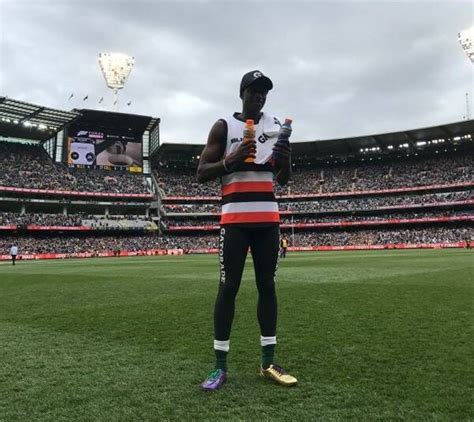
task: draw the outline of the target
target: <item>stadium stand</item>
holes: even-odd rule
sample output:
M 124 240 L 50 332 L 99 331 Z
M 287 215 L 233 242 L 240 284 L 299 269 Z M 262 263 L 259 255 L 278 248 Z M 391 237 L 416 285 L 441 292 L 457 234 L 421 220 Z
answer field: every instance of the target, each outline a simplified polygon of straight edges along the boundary
M 24 257 L 28 254 L 87 253 L 116 252 L 122 250 L 133 251 L 167 245 L 157 236 L 159 219 L 154 184 L 149 174 L 138 172 L 136 168 L 77 165 L 66 159 L 68 132 L 97 136 L 98 132 L 80 132 L 76 128 L 89 127 L 92 123 L 104 132 L 111 128 L 112 134 L 101 140 L 109 145 L 119 142 L 121 147 L 125 142 L 120 139 L 128 139 L 136 143 L 129 148 L 140 146 L 141 134 L 151 144 L 146 146 L 146 152 L 152 143 L 156 144 L 158 119 L 142 116 L 107 113 L 85 110 L 66 112 L 0 97 L 0 235 L 1 255 L 6 253 L 9 244 L 15 243 Z M 120 135 L 119 129 L 125 132 L 128 138 Z
M 293 143 L 293 177 L 288 186 L 276 188 L 282 217 L 282 232 L 292 233 L 291 242 L 294 247 L 369 245 L 386 245 L 399 243 L 432 244 L 460 242 L 473 239 L 474 171 L 473 138 L 474 124 L 470 121 L 455 124 L 411 131 L 342 140 L 323 141 L 308 143 Z M 198 246 L 201 238 L 205 245 L 210 239 L 206 233 L 218 230 L 220 190 L 218 181 L 203 185 L 196 184 L 195 173 L 200 151 L 195 144 L 187 147 L 164 144 L 160 150 L 159 164 L 155 169 L 155 179 L 161 184 L 163 202 L 162 213 L 165 230 L 170 237 L 174 232 L 185 245 L 187 237 L 194 235 Z
M 456 217 L 471 216 L 472 212 L 469 210 L 454 210 L 449 210 L 427 211 L 402 213 L 387 213 L 375 215 L 356 215 L 350 214 L 327 216 L 319 216 L 313 217 L 305 216 L 300 214 L 296 215 L 292 214 L 281 216 L 281 222 L 283 227 L 292 223 L 300 225 L 303 224 L 310 225 L 326 222 L 340 223 L 361 222 L 367 222 L 391 220 L 404 220 L 423 219 L 449 217 Z M 217 231 L 219 228 L 217 219 L 193 219 L 175 219 L 167 226 L 168 230 L 176 229 L 180 229 L 184 227 L 192 229 L 193 227 L 202 226 L 211 227 Z M 393 221 L 389 222 L 393 225 Z
M 41 145 L 29 145 L 0 142 L 0 186 L 37 189 L 116 193 L 150 193 L 151 189 L 143 175 L 132 174 L 125 172 L 112 172 L 97 169 L 91 170 L 68 168 L 64 163 L 54 163 Z
M 65 236 L 59 235 L 37 236 L 1 236 L 0 241 L 0 248 L 5 251 L 13 243 L 17 244 L 22 254 L 44 254 L 49 253 L 68 254 L 88 252 L 97 253 L 104 251 L 137 251 L 172 249 L 182 249 L 185 253 L 200 250 L 204 253 L 206 249 L 215 249 L 219 246 L 217 236 L 198 234 L 183 236 L 171 236 L 141 235 L 135 234 L 118 236 L 114 234 L 107 236 Z M 289 238 L 290 246 L 300 246 L 304 247 L 321 246 L 379 245 L 388 246 L 400 244 L 436 244 L 461 242 L 474 235 L 472 228 L 441 228 L 423 228 L 388 230 L 331 231 L 296 233 L 294 237 Z
M 51 257 L 194 252 L 215 252 L 217 245 L 216 233 L 220 210 L 220 188 L 218 180 L 204 185 L 196 182 L 195 172 L 203 145 L 158 144 L 156 132 L 150 158 L 152 173 L 135 173 L 118 169 L 83 168 L 69 165 L 65 159 L 57 156 L 56 144 L 68 126 L 84 119 L 80 112 L 44 111 L 42 107 L 0 98 L 0 250 L 5 254 L 11 244 L 15 243 L 24 257 Z M 277 190 L 282 220 L 281 230 L 288 234 L 292 249 L 371 247 L 460 247 L 469 245 L 474 238 L 474 156 L 473 151 L 474 120 L 436 127 L 340 140 L 293 143 L 293 177 L 289 185 Z M 157 123 L 141 116 L 126 115 L 127 122 L 140 121 L 142 129 L 155 127 Z M 123 124 L 124 115 L 104 114 L 107 124 Z M 100 122 L 101 113 L 83 109 L 88 121 Z M 48 116 L 60 116 L 53 126 Z M 25 128 L 22 122 L 37 119 Z
M 138 215 L 134 216 L 116 215 L 111 215 L 107 217 L 102 216 L 79 214 L 70 215 L 58 214 L 36 213 L 27 213 L 23 214 L 11 212 L 0 212 L 0 225 L 29 226 L 37 226 L 42 227 L 46 226 L 53 227 L 80 227 L 99 230 L 113 229 L 120 230 L 125 230 L 129 228 L 147 230 L 157 230 L 156 224 L 148 217 Z
M 287 187 L 278 188 L 277 192 L 281 195 L 288 194 L 310 194 L 390 189 L 466 182 L 474 180 L 474 157 L 458 155 L 459 156 L 447 156 L 409 162 L 399 161 L 381 164 L 375 163 L 371 164 L 363 163 L 344 165 L 338 165 L 333 168 L 323 167 L 295 169 L 292 180 Z M 207 185 L 201 185 L 196 182 L 194 171 L 190 170 L 180 170 L 178 173 L 168 168 L 161 168 L 157 177 L 166 196 L 220 196 L 220 185 L 215 181 Z
M 395 210 L 398 205 L 404 208 L 412 209 L 437 206 L 448 206 L 468 203 L 474 199 L 474 193 L 471 191 L 463 191 L 459 192 L 448 192 L 432 194 L 406 195 L 402 196 L 382 197 L 357 197 L 349 200 L 343 199 L 316 199 L 312 201 L 303 201 L 299 202 L 289 201 L 280 203 L 280 209 L 281 213 L 290 212 L 294 214 L 299 213 L 313 213 L 348 212 L 374 210 L 381 208 L 382 210 L 388 207 Z M 169 217 L 180 217 L 182 213 L 185 216 L 196 214 L 204 214 L 207 216 L 214 214 L 218 215 L 220 207 L 218 203 L 214 204 L 206 203 L 188 203 L 184 204 L 164 204 L 164 214 Z

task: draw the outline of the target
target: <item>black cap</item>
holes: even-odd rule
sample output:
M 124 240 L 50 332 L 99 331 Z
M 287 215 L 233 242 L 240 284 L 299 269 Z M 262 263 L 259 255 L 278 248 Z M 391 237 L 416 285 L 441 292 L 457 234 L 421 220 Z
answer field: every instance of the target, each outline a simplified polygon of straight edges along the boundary
M 258 81 L 258 83 L 263 85 L 267 90 L 271 90 L 273 88 L 273 84 L 271 80 L 260 71 L 259 70 L 255 70 L 247 73 L 243 76 L 240 86 L 240 95 L 242 95 L 242 92 L 248 87 Z

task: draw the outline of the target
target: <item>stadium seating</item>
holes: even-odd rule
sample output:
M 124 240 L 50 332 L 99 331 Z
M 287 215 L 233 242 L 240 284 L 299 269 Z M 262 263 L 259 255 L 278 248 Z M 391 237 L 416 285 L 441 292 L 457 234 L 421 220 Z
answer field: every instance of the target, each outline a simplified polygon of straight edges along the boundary
M 282 231 L 295 232 L 290 241 L 290 246 L 321 246 L 325 245 L 342 246 L 360 244 L 371 245 L 375 244 L 461 242 L 474 237 L 473 225 L 474 191 L 474 158 L 470 155 L 448 155 L 418 159 L 398 159 L 383 163 L 378 161 L 350 163 L 344 165 L 295 169 L 290 185 L 276 190 L 282 217 Z M 154 171 L 163 191 L 163 220 L 169 237 L 175 233 L 176 239 L 182 246 L 205 247 L 212 238 L 210 231 L 218 229 L 220 188 L 217 181 L 202 185 L 196 183 L 194 170 L 160 167 Z M 374 230 L 373 223 L 381 224 L 380 229 Z M 383 192 L 387 190 L 400 190 L 397 192 Z
M 364 222 L 379 221 L 391 219 L 418 219 L 444 217 L 449 217 L 472 216 L 472 211 L 468 210 L 451 210 L 424 211 L 399 213 L 393 212 L 387 212 L 375 215 L 342 214 L 327 216 L 309 216 L 302 214 L 281 215 L 281 223 L 285 225 L 292 224 L 311 224 L 325 222 L 329 222 L 338 223 L 342 222 L 346 223 L 353 222 Z M 218 228 L 218 217 L 213 219 L 201 218 L 193 218 L 181 219 L 174 218 L 168 223 L 168 228 L 202 226 L 213 226 Z
M 331 167 L 296 168 L 290 186 L 276 189 L 282 213 L 282 230 L 290 236 L 290 245 L 295 247 L 412 244 L 431 244 L 463 242 L 474 238 L 473 220 L 474 192 L 474 161 L 472 155 L 447 155 L 440 157 L 415 160 L 350 164 Z M 217 180 L 207 184 L 197 184 L 194 170 L 171 169 L 163 166 L 154 170 L 155 188 L 149 187 L 143 175 L 96 170 L 69 169 L 65 165 L 54 163 L 40 146 L 0 143 L 0 186 L 22 188 L 112 193 L 119 195 L 158 192 L 161 198 L 161 213 L 153 218 L 138 214 L 151 206 L 149 201 L 137 215 L 129 215 L 124 204 L 117 201 L 107 216 L 88 210 L 94 203 L 86 197 L 82 197 L 83 207 L 72 212 L 61 212 L 61 200 L 56 199 L 55 211 L 31 209 L 28 202 L 20 201 L 26 210 L 14 205 L 15 210 L 0 210 L 0 250 L 6 251 L 13 242 L 19 246 L 21 254 L 102 252 L 107 251 L 137 251 L 161 249 L 214 250 L 218 246 L 215 231 L 218 225 L 220 188 Z M 16 228 L 20 230 L 20 235 L 11 233 Z M 160 225 L 164 233 L 156 235 Z M 75 229 L 88 229 L 79 234 Z M 384 224 L 375 229 L 373 223 Z M 71 197 L 63 203 L 69 205 Z M 386 193 L 387 189 L 399 190 Z M 16 200 L 10 196 L 9 202 Z
M 432 194 L 405 195 L 401 196 L 375 197 L 361 197 L 348 199 L 329 199 L 321 198 L 310 201 L 299 201 L 289 200 L 284 202 L 280 202 L 280 211 L 302 212 L 306 213 L 319 212 L 345 211 L 350 210 L 372 210 L 381 207 L 398 206 L 398 205 L 411 207 L 417 205 L 421 206 L 437 204 L 441 205 L 451 202 L 460 202 L 474 200 L 474 191 L 462 191 L 460 192 L 447 192 Z M 166 203 L 164 207 L 165 214 L 172 216 L 182 213 L 188 214 L 199 213 L 211 214 L 220 212 L 220 206 L 217 201 L 216 203 L 197 203 L 175 204 Z
M 125 172 L 114 172 L 99 170 L 86 170 L 69 168 L 63 164 L 53 162 L 44 149 L 40 146 L 14 143 L 0 142 L 0 186 L 37 189 L 62 190 L 89 192 L 128 193 L 150 193 L 150 187 L 142 175 Z
M 16 243 L 23 254 L 56 253 L 75 253 L 95 251 L 112 251 L 116 250 L 137 251 L 151 249 L 182 249 L 186 251 L 198 249 L 212 249 L 218 247 L 218 236 L 198 234 L 183 236 L 173 236 L 167 235 L 159 237 L 155 235 L 146 235 L 118 236 L 114 234 L 109 236 L 42 236 L 0 236 L 0 249 L 4 251 L 8 250 L 11 244 Z M 301 232 L 289 237 L 290 245 L 299 246 L 327 246 L 372 245 L 387 245 L 403 243 L 414 244 L 431 243 L 458 242 L 473 238 L 473 228 L 462 227 L 458 228 L 433 227 L 431 228 L 421 228 L 389 230 L 328 231 L 312 232 Z
M 148 217 L 136 215 L 134 216 L 117 215 L 107 216 L 86 215 L 81 213 L 71 215 L 40 213 L 27 213 L 23 214 L 12 212 L 0 212 L 0 225 L 31 226 L 50 226 L 73 227 L 88 227 L 94 229 L 101 230 L 108 229 L 123 230 L 132 228 L 138 230 L 157 230 L 156 224 Z
M 395 161 L 389 164 L 365 163 L 342 165 L 335 167 L 304 168 L 295 170 L 288 186 L 276 189 L 278 194 L 309 194 L 377 190 L 469 182 L 474 181 L 474 157 L 470 155 L 455 155 L 419 160 Z M 220 189 L 217 181 L 206 184 L 197 184 L 194 170 L 176 170 L 163 167 L 156 171 L 157 178 L 166 196 L 220 196 Z

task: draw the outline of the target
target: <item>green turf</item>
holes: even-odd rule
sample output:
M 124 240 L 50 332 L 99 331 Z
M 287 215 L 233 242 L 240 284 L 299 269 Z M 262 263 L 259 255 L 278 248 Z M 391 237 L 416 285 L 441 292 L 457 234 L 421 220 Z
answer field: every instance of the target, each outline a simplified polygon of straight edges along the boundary
M 259 332 L 256 320 L 256 291 L 249 259 L 237 303 L 229 360 L 229 380 L 225 388 L 217 393 L 202 393 L 198 387 L 213 363 L 212 339 L 212 314 L 217 284 L 217 256 L 151 257 L 22 262 L 15 266 L 0 264 L 0 420 L 223 420 L 350 420 L 466 420 L 473 419 L 473 327 L 474 253 L 464 250 L 325 252 L 290 254 L 280 265 L 278 276 L 279 320 L 277 361 L 299 378 L 299 386 L 288 390 L 257 377 L 259 361 Z

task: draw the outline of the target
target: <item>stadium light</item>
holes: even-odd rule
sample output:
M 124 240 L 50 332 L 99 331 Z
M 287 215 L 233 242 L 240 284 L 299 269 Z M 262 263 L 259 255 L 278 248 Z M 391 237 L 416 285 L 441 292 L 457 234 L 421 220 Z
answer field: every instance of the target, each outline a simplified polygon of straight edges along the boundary
M 467 57 L 471 60 L 472 64 L 474 64 L 474 27 L 469 28 L 469 29 L 462 31 L 458 34 L 458 40 Z M 465 115 L 466 120 L 470 120 L 470 105 L 469 94 L 467 93 L 465 94 L 466 100 L 466 117 Z
M 474 27 L 469 28 L 469 29 L 462 31 L 458 34 L 458 40 L 462 48 L 466 54 L 473 64 L 474 64 Z
M 107 85 L 114 93 L 114 110 L 118 111 L 118 90 L 123 89 L 128 78 L 135 63 L 135 58 L 126 54 L 118 53 L 99 53 L 98 61 Z

